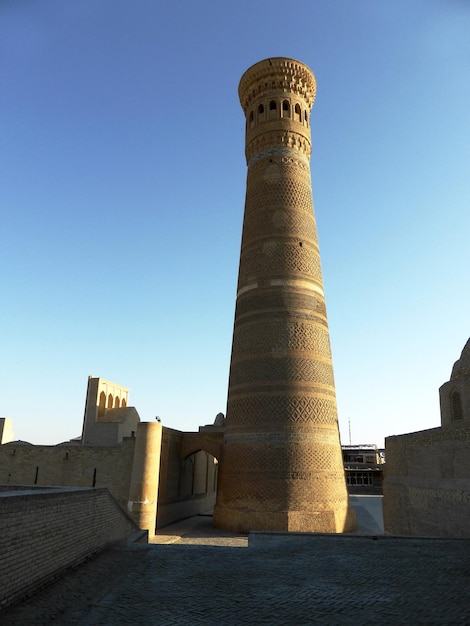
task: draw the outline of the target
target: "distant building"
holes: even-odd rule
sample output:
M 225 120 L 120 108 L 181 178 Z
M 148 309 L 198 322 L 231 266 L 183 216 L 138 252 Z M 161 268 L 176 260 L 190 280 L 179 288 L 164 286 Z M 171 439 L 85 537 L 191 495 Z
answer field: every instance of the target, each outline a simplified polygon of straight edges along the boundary
M 343 460 L 348 491 L 353 494 L 364 493 L 382 494 L 382 486 L 383 472 L 385 460 L 384 450 L 380 449 L 374 444 L 364 444 L 360 445 L 342 445 Z
M 0 418 L 0 444 L 4 444 L 14 440 L 14 434 L 11 419 L 4 417 Z
M 38 446 L 22 441 L 14 441 L 11 420 L 0 417 L 0 468 L 0 485 L 10 488 L 15 486 L 36 487 L 106 487 L 123 509 L 127 511 L 140 528 L 147 529 L 152 537 L 156 528 L 196 514 L 212 510 L 215 502 L 218 468 L 223 429 L 218 426 L 205 427 L 201 433 L 185 433 L 163 426 L 160 421 L 142 422 L 136 409 L 128 404 L 130 390 L 102 378 L 88 377 L 82 436 L 54 446 Z M 223 416 L 217 415 L 216 422 L 223 423 Z

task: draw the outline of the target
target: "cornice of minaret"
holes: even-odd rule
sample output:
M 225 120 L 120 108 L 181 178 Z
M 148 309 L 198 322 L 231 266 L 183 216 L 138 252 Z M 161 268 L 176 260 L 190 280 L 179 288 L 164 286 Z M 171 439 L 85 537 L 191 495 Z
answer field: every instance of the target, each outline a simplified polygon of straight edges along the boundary
M 316 81 L 313 73 L 308 66 L 294 59 L 283 57 L 273 57 L 254 64 L 245 72 L 240 80 L 238 91 L 241 105 L 246 115 L 250 106 L 257 100 L 280 90 L 303 99 L 307 105 L 310 112 L 316 96 Z
M 246 117 L 246 158 L 249 166 L 252 160 L 269 149 L 290 150 L 309 160 L 311 152 L 310 129 L 309 115 L 316 95 L 316 83 L 314 75 L 308 67 L 296 60 L 282 57 L 274 57 L 260 62 L 248 69 L 242 77 L 239 86 L 240 101 Z

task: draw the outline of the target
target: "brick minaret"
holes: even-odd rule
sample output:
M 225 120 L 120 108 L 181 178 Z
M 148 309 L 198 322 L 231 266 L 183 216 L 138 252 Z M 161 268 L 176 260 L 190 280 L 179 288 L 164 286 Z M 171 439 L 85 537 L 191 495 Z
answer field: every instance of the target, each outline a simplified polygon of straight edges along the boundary
M 331 353 L 311 188 L 309 161 L 311 152 L 310 115 L 316 92 L 315 78 L 307 66 L 289 58 L 272 58 L 257 63 L 245 72 L 240 81 L 239 96 L 246 118 L 246 153 L 248 175 L 230 373 L 226 425 L 214 522 L 216 526 L 237 531 L 253 529 L 291 531 L 341 532 L 354 528 L 354 515 L 349 512 L 339 435 Z

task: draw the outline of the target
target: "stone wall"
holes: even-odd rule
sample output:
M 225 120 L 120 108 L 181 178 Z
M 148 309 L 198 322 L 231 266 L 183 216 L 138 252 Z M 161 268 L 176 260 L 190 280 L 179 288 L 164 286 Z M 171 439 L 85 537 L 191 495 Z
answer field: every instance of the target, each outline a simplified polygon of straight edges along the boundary
M 470 538 L 470 526 L 467 522 L 470 518 L 470 425 L 438 428 L 386 438 L 386 473 L 383 503 L 384 527 L 386 533 L 404 535 L 421 536 Z
M 112 544 L 135 534 L 138 528 L 112 497 L 106 489 L 36 489 L 28 491 L 0 491 L 1 514 L 0 519 L 0 579 L 2 583 L 0 589 L 0 609 L 30 594 L 78 564 Z

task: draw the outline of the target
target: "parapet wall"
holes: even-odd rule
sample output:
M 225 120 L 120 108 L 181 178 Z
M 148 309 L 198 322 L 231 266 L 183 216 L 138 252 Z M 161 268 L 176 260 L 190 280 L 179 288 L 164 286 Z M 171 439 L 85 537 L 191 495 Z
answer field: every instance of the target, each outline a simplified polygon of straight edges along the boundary
M 32 593 L 90 557 L 114 543 L 129 537 L 137 532 L 146 537 L 117 503 L 106 489 L 37 489 L 29 491 L 4 491 L 2 486 L 0 496 L 1 515 L 0 520 L 0 579 L 2 583 L 0 589 L 0 609 Z
M 386 438 L 386 477 L 384 483 L 383 511 L 385 532 L 391 534 L 419 536 L 470 538 L 470 527 L 468 523 L 470 516 L 470 426 L 464 427 L 444 427 Z
M 28 485 L 40 487 L 62 486 L 67 487 L 106 487 L 126 511 L 127 507 L 135 443 L 135 438 L 128 438 L 123 441 L 121 445 L 113 447 L 97 447 L 72 445 L 40 446 L 12 443 L 0 446 L 0 484 L 9 485 Z

